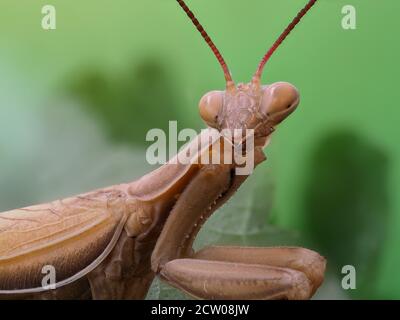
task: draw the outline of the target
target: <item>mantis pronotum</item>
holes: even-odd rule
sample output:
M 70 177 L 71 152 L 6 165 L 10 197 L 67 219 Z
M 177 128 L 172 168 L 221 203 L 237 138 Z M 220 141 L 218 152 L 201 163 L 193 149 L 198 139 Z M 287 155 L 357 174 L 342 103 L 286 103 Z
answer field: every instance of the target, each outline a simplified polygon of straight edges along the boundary
M 221 163 L 206 164 L 193 161 L 185 164 L 175 161 L 171 161 L 134 182 L 113 186 L 62 200 L 1 213 L 0 218 L 0 298 L 50 298 L 137 299 L 144 298 L 155 275 L 163 280 L 196 298 L 213 299 L 309 299 L 323 282 L 326 261 L 319 254 L 303 248 L 285 247 L 267 248 L 257 247 L 209 247 L 194 253 L 191 246 L 199 230 L 209 216 L 232 196 L 248 176 L 235 174 L 238 163 Z M 254 133 L 254 166 L 265 160 L 262 148 L 267 144 L 276 126 L 295 110 L 299 102 L 299 92 L 290 83 L 280 82 L 265 86 L 261 85 L 261 75 L 267 61 L 290 32 L 317 0 L 312 0 L 302 9 L 262 59 L 250 83 L 235 85 L 227 65 L 219 51 L 183 0 L 177 0 L 213 51 L 223 70 L 226 82 L 226 91 L 211 91 L 200 100 L 200 115 L 209 127 L 220 131 L 238 129 L 252 129 Z M 57 273 L 57 282 L 52 289 L 41 286 L 42 268 L 47 265 L 53 266 Z M 197 159 L 205 153 L 221 152 L 211 143 L 193 155 Z M 232 145 L 236 152 L 245 153 L 243 146 L 248 142 L 248 136 L 244 136 Z M 227 137 L 222 135 L 217 140 L 223 145 L 227 143 Z M 201 138 L 200 134 L 189 147 Z

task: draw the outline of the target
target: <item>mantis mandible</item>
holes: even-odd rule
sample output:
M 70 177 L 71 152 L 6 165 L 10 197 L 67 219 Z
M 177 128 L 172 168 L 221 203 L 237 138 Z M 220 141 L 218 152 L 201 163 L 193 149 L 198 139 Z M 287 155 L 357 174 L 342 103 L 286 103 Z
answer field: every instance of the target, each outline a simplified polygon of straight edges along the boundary
M 195 237 L 207 218 L 231 197 L 248 176 L 234 174 L 239 165 L 236 161 L 207 164 L 192 162 L 184 164 L 172 160 L 136 181 L 109 187 L 66 199 L 0 213 L 0 298 L 32 299 L 141 299 L 145 297 L 153 278 L 157 275 L 164 281 L 196 298 L 207 299 L 309 299 L 323 282 L 326 260 L 317 253 L 307 249 L 294 247 L 231 247 L 213 246 L 194 252 L 192 247 Z M 293 85 L 283 82 L 261 86 L 261 77 L 264 66 L 274 52 L 290 32 L 317 0 L 312 0 L 301 10 L 262 59 L 250 83 L 236 85 L 220 52 L 183 0 L 177 0 L 212 50 L 221 65 L 226 81 L 225 91 L 210 91 L 199 101 L 200 115 L 211 130 L 253 129 L 254 135 L 254 166 L 266 159 L 263 151 L 277 125 L 295 110 L 299 102 L 299 93 Z M 42 284 L 44 266 L 52 266 L 56 272 L 56 283 L 50 289 Z M 220 151 L 211 143 L 193 155 L 192 159 Z M 248 136 L 243 136 L 232 144 L 236 152 L 245 153 L 244 146 L 248 142 Z M 222 134 L 217 140 L 225 145 L 230 141 Z M 189 146 L 202 137 L 201 133 Z

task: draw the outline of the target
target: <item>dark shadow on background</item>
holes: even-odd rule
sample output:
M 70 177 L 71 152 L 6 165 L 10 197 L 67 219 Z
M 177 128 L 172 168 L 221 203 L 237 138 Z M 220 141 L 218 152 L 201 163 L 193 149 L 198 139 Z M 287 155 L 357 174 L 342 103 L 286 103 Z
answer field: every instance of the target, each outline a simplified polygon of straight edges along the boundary
M 116 77 L 106 74 L 99 68 L 92 68 L 74 76 L 69 87 L 69 94 L 81 101 L 86 108 L 101 121 L 109 137 L 116 142 L 139 144 L 146 145 L 146 133 L 153 128 L 159 128 L 168 132 L 168 120 L 176 120 L 180 125 L 181 119 L 179 112 L 180 98 L 171 84 L 171 76 L 164 67 L 156 58 L 147 58 L 133 64 Z
M 383 249 L 388 220 L 388 195 L 387 191 L 388 169 L 388 160 L 384 152 L 362 137 L 350 131 L 338 131 L 328 135 L 320 141 L 312 155 L 309 179 L 305 191 L 305 205 L 304 210 L 307 233 L 313 243 L 328 260 L 328 270 L 342 279 L 341 268 L 345 265 L 354 265 L 357 272 L 357 289 L 347 291 L 353 298 L 378 298 L 374 292 L 376 276 L 378 270 L 380 257 Z

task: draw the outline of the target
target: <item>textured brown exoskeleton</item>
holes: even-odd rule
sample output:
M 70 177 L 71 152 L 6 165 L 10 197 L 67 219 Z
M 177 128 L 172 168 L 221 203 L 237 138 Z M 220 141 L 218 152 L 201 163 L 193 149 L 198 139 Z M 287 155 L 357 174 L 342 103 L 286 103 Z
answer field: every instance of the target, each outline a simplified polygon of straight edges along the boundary
M 220 152 L 220 148 L 213 148 L 216 142 L 228 145 L 228 138 L 224 135 L 192 155 L 190 163 L 182 164 L 174 158 L 158 169 L 131 183 L 117 185 L 55 202 L 0 213 L 0 298 L 69 299 L 87 298 L 100 299 L 144 299 L 155 274 L 163 280 L 196 298 L 213 299 L 309 299 L 324 280 L 325 260 L 320 255 L 307 249 L 290 247 L 263 248 L 249 247 L 209 247 L 193 253 L 192 245 L 196 235 L 207 218 L 219 207 L 231 197 L 248 176 L 236 174 L 237 162 L 222 161 L 215 164 L 205 164 L 198 160 L 201 156 Z M 267 143 L 275 127 L 295 110 L 299 102 L 299 92 L 290 84 L 282 82 L 264 86 L 259 83 L 264 65 L 278 46 L 317 0 L 310 0 L 263 58 L 251 82 L 236 86 L 220 53 L 183 0 L 177 0 L 212 49 L 222 66 L 226 80 L 226 90 L 209 92 L 200 100 L 200 114 L 210 128 L 200 134 L 187 148 L 191 147 L 211 130 L 254 129 L 254 146 L 251 150 L 255 166 L 266 159 L 262 150 Z M 42 286 L 43 266 L 52 266 L 56 272 L 55 288 Z M 239 144 L 233 144 L 235 151 L 243 154 L 248 137 L 242 136 Z M 188 154 L 186 149 L 177 154 Z

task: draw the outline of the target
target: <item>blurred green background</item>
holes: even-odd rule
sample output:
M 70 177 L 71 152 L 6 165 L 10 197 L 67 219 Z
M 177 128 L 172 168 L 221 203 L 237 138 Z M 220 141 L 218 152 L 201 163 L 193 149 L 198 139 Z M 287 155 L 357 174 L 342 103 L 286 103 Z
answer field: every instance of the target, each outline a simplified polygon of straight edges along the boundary
M 249 245 L 303 245 L 319 251 L 328 259 L 328 276 L 316 298 L 324 299 L 371 298 L 400 299 L 400 253 L 400 150 L 398 146 L 400 109 L 398 84 L 400 47 L 397 37 L 399 0 L 320 0 L 268 63 L 263 82 L 288 81 L 298 87 L 302 97 L 300 107 L 277 131 L 267 151 L 268 161 L 262 164 L 232 202 L 217 213 L 201 232 L 195 247 L 213 243 L 230 243 Z M 168 128 L 168 120 L 178 120 L 178 128 L 203 128 L 197 110 L 198 99 L 207 91 L 224 88 L 223 75 L 211 52 L 174 0 L 58 1 L 22 1 L 0 0 L 0 211 L 75 194 L 111 184 L 132 180 L 152 169 L 145 161 L 146 133 L 151 128 Z M 265 51 L 306 1 L 302 0 L 217 0 L 187 0 L 225 57 L 237 82 L 248 82 Z M 55 5 L 58 29 L 45 32 L 41 27 L 41 7 L 47 4 Z M 357 30 L 344 30 L 341 26 L 342 6 L 353 4 L 357 11 Z M 341 268 L 349 263 L 357 269 L 357 290 L 343 290 Z M 187 298 L 172 289 L 155 281 L 148 298 Z

